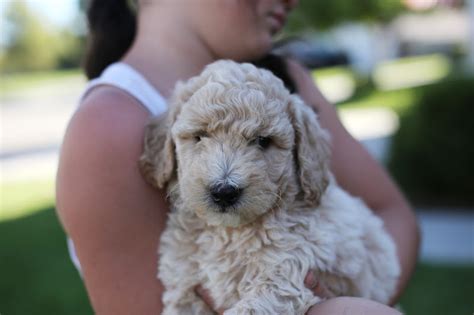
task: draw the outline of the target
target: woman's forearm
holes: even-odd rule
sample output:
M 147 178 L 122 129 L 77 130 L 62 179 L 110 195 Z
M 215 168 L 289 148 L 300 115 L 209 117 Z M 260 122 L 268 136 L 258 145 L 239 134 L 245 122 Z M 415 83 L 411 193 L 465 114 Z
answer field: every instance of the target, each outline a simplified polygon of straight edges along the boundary
M 396 292 L 390 301 L 390 305 L 395 304 L 406 287 L 415 267 L 417 261 L 420 238 L 416 217 L 408 205 L 402 203 L 400 204 L 394 204 L 389 207 L 382 209 L 378 209 L 376 212 L 379 217 L 381 217 L 387 230 L 392 237 L 396 245 L 401 269 L 401 273 Z

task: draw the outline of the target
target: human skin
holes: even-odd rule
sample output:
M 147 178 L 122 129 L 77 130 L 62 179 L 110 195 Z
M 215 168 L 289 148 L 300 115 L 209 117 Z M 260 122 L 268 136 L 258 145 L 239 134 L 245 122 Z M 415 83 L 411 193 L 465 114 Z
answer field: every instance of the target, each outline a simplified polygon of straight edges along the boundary
M 70 121 L 62 147 L 57 179 L 57 210 L 64 228 L 74 242 L 82 268 L 85 285 L 96 314 L 152 314 L 162 309 L 161 298 L 163 287 L 156 279 L 157 247 L 159 237 L 165 226 L 168 208 L 164 191 L 154 189 L 145 183 L 138 170 L 137 162 L 141 154 L 145 126 L 149 119 L 149 114 L 131 95 L 112 87 L 102 86 L 90 92 Z M 142 73 L 161 94 L 168 98 L 176 82 L 197 75 L 205 65 L 219 58 L 230 58 L 242 61 L 253 59 L 263 54 L 270 48 L 272 36 L 281 26 L 272 14 L 277 16 L 286 15 L 297 1 L 267 0 L 207 0 L 205 7 L 192 0 L 144 0 L 140 2 L 139 26 L 136 40 L 122 61 L 126 62 Z M 408 204 L 384 171 L 346 131 L 340 123 L 334 108 L 324 99 L 304 69 L 290 61 L 289 69 L 304 100 L 318 110 L 322 125 L 332 133 L 333 151 L 332 169 L 340 185 L 354 195 L 361 197 L 384 221 L 397 246 L 402 269 L 398 293 L 402 292 L 414 267 L 418 245 L 416 220 Z M 353 305 L 358 304 L 350 299 L 335 299 L 325 305 Z M 314 307 L 308 314 L 318 314 L 323 303 Z M 359 172 L 363 172 L 365 180 L 361 181 Z
M 364 299 L 351 297 L 339 297 L 330 299 L 314 306 L 307 312 L 307 315 L 356 315 L 360 314 L 367 315 L 401 315 L 401 313 L 396 310 L 385 305 Z

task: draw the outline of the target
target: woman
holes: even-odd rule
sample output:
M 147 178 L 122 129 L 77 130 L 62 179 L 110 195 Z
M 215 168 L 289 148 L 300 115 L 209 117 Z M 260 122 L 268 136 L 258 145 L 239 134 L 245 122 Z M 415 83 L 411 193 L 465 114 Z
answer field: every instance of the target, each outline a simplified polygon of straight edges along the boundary
M 282 29 L 288 14 L 298 0 L 137 0 L 138 12 L 135 19 L 127 0 L 93 0 L 88 13 L 92 42 L 85 67 L 88 78 L 98 77 L 109 64 L 120 61 L 112 70 L 108 69 L 100 79 L 90 84 L 77 111 L 71 119 L 63 144 L 57 180 L 57 209 L 64 228 L 73 241 L 87 290 L 95 312 L 101 314 L 150 314 L 160 312 L 162 287 L 156 279 L 157 243 L 166 221 L 168 208 L 163 191 L 158 191 L 147 185 L 138 171 L 137 162 L 141 154 L 144 128 L 151 113 L 160 115 L 166 108 L 164 101 L 170 94 L 176 82 L 196 75 L 208 64 L 217 59 L 232 59 L 238 61 L 249 61 L 261 58 L 271 49 L 273 35 Z M 389 232 L 397 244 L 402 271 L 397 297 L 406 285 L 415 264 L 418 245 L 416 220 L 407 202 L 385 172 L 347 132 L 340 123 L 335 110 L 323 97 L 306 71 L 295 62 L 285 61 L 285 71 L 304 100 L 318 111 L 322 125 L 330 131 L 333 141 L 333 170 L 339 183 L 352 194 L 361 197 L 384 221 Z M 338 314 L 360 312 L 367 314 L 398 314 L 390 308 L 367 300 L 351 298 L 333 298 L 312 308 L 307 314 Z M 324 288 L 317 288 L 317 279 L 307 278 L 307 285 L 324 295 Z M 213 303 L 205 293 L 200 293 L 208 303 Z

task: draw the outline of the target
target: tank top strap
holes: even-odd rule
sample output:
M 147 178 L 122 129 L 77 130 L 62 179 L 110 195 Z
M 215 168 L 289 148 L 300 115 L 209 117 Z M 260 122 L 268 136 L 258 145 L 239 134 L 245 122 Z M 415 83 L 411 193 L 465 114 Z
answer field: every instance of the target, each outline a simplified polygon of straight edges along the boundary
M 161 114 L 167 110 L 167 103 L 163 96 L 152 86 L 144 76 L 128 64 L 122 62 L 118 62 L 110 65 L 104 70 L 100 77 L 94 79 L 89 82 L 80 99 L 82 101 L 89 92 L 94 88 L 101 85 L 108 85 L 116 87 L 126 92 L 135 98 L 154 116 Z

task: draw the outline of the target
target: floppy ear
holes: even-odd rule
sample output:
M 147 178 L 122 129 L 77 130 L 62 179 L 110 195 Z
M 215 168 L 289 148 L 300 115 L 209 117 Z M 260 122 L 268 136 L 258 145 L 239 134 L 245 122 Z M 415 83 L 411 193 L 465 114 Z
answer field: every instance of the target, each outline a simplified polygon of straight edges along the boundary
M 139 163 L 139 167 L 142 174 L 148 183 L 157 188 L 164 188 L 174 175 L 177 164 L 175 156 L 175 145 L 171 135 L 171 128 L 179 115 L 182 107 L 192 96 L 195 92 L 207 82 L 209 75 L 200 74 L 200 76 L 194 77 L 185 82 L 178 82 L 169 101 L 169 111 L 165 114 L 152 119 L 146 127 L 145 131 L 144 152 L 140 158 Z
M 304 197 L 304 199 L 309 205 L 318 206 L 322 195 L 327 187 L 329 182 L 330 170 L 330 153 L 329 134 L 321 128 L 317 116 L 314 111 L 310 108 L 296 95 L 292 95 L 291 100 L 288 105 L 288 111 L 295 133 L 295 160 L 297 167 L 297 174 Z
M 173 176 L 176 163 L 175 158 L 175 146 L 171 136 L 171 127 L 169 113 L 152 119 L 145 128 L 144 151 L 139 161 L 139 167 L 142 174 L 148 183 L 157 188 L 164 188 L 165 186 Z

